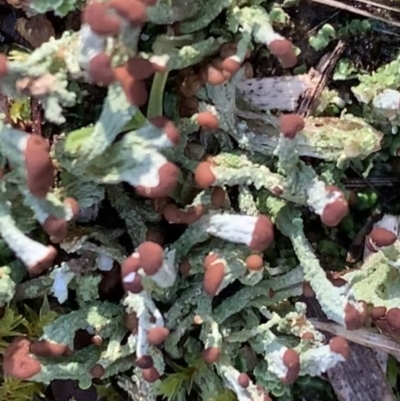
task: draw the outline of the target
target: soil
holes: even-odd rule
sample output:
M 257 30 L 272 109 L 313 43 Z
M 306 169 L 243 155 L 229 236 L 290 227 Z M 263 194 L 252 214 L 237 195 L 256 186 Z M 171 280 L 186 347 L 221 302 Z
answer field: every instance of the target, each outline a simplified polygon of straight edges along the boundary
M 328 23 L 337 28 L 349 23 L 354 19 L 362 19 L 359 15 L 336 9 L 332 7 L 310 2 L 301 6 L 285 9 L 291 20 L 291 27 L 281 28 L 275 25 L 275 29 L 294 43 L 301 51 L 298 65 L 304 64 L 307 70 L 317 65 L 322 56 L 334 48 L 337 42 L 333 40 L 327 48 L 317 53 L 308 43 L 308 38 L 317 32 L 322 25 Z M 366 72 L 372 72 L 382 65 L 392 60 L 397 53 L 400 45 L 400 29 L 380 22 L 374 22 L 374 29 L 369 33 L 346 39 L 346 48 L 343 56 L 353 61 L 355 66 Z M 281 75 L 288 72 L 283 70 L 275 60 L 271 60 L 265 52 L 259 51 L 252 57 L 253 67 L 255 65 L 256 77 L 262 77 L 274 75 Z

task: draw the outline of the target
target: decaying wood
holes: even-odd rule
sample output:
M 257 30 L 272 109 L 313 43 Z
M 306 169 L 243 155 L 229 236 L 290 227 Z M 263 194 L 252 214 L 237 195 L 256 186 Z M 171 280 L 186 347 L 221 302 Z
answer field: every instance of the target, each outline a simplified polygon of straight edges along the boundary
M 297 114 L 307 117 L 311 114 L 337 62 L 340 58 L 345 48 L 345 42 L 339 41 L 333 51 L 323 56 L 320 61 L 317 67 L 310 70 L 308 74 L 283 77 L 272 77 L 248 79 L 239 82 L 237 88 L 240 95 L 236 100 L 237 104 L 237 109 L 236 114 L 247 119 L 259 119 L 261 114 L 249 111 L 247 106 L 250 105 L 251 110 L 255 108 L 260 111 L 280 110 L 291 111 L 297 110 Z
M 303 75 L 258 78 L 248 79 L 239 82 L 237 88 L 242 100 L 249 103 L 254 107 L 261 111 L 278 110 L 293 111 L 297 108 L 299 99 L 305 92 L 314 88 L 316 83 L 309 74 L 301 74 Z M 242 113 L 240 101 L 238 104 L 238 113 Z M 249 118 L 247 115 L 245 118 Z
M 388 384 L 385 376 L 377 359 L 373 349 L 351 342 L 351 351 L 350 358 L 345 362 L 337 364 L 334 368 L 328 370 L 327 374 L 337 396 L 339 401 L 396 401 L 396 397 Z M 307 316 L 322 319 L 326 318 L 315 298 L 307 298 L 303 300 L 307 305 Z M 323 332 L 328 340 L 334 336 L 331 333 Z
M 361 189 L 367 187 L 397 187 L 400 183 L 400 178 L 394 177 L 370 177 L 366 178 L 347 178 L 342 181 L 346 188 L 350 190 L 355 189 Z
M 328 79 L 337 62 L 340 58 L 345 48 L 345 44 L 343 41 L 339 41 L 333 51 L 323 56 L 316 69 L 312 69 L 309 73 L 310 79 L 315 83 L 313 86 L 306 90 L 302 97 L 297 113 L 298 114 L 304 117 L 310 116 L 323 90 L 327 84 Z

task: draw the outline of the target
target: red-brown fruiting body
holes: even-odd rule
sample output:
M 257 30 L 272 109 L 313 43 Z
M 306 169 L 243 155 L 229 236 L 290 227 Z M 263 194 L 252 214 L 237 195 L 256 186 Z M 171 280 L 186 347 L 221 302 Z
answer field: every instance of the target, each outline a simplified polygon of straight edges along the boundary
M 53 247 L 51 246 L 47 246 L 48 252 L 44 258 L 35 264 L 33 265 L 28 266 L 28 270 L 30 277 L 34 277 L 38 276 L 49 269 L 53 264 L 55 258 L 56 258 L 57 254 L 57 250 Z
M 341 287 L 347 284 L 347 281 L 344 279 L 340 277 L 335 277 L 330 280 L 335 287 Z
M 6 349 L 4 354 L 2 366 L 4 374 L 19 380 L 28 380 L 39 373 L 41 370 L 41 363 L 30 355 L 30 350 L 31 341 L 23 337 L 16 337 Z
M 250 380 L 249 376 L 245 373 L 241 373 L 238 377 L 238 384 L 243 388 L 248 388 L 249 384 L 250 384 Z
M 168 139 L 171 143 L 172 144 L 176 146 L 179 145 L 181 137 L 179 132 L 174 123 L 168 119 L 164 117 L 155 117 L 151 119 L 150 118 L 150 123 L 157 127 L 159 129 L 163 131 L 163 133 Z
M 193 324 L 198 325 L 199 325 L 203 324 L 204 321 L 202 317 L 198 315 L 195 315 L 193 319 Z
M 387 321 L 385 317 L 384 319 L 378 319 L 374 321 L 374 324 L 383 332 L 390 335 L 397 337 L 400 333 L 390 326 Z
M 207 82 L 209 84 L 213 86 L 217 86 L 223 84 L 226 80 L 226 78 L 221 70 L 212 65 L 209 65 L 206 70 Z
M 309 282 L 303 282 L 303 295 L 307 298 L 313 298 L 315 297 L 315 293 L 311 286 Z
M 120 32 L 121 26 L 121 20 L 116 16 L 114 16 L 108 13 L 108 9 L 106 5 L 96 1 L 86 5 L 82 12 L 82 22 L 88 24 L 93 32 L 101 36 L 112 36 L 116 35 Z
M 243 64 L 244 68 L 244 75 L 246 79 L 253 79 L 254 77 L 254 69 L 252 64 L 248 61 L 247 61 Z
M 142 370 L 142 376 L 145 381 L 149 383 L 153 383 L 159 379 L 160 375 L 158 371 L 153 367 L 150 368 Z
M 143 290 L 142 281 L 140 276 L 137 272 L 141 266 L 139 257 L 134 256 L 130 256 L 125 259 L 121 266 L 122 286 L 123 284 L 124 291 L 134 293 L 139 293 Z
M 143 243 L 137 248 L 137 252 L 140 256 L 140 265 L 143 269 L 147 275 L 151 276 L 156 274 L 162 266 L 164 258 L 164 253 L 163 249 L 160 245 L 153 242 L 148 241 Z
M 397 239 L 397 235 L 390 231 L 384 228 L 376 227 L 369 234 L 366 239 L 366 245 L 369 250 L 375 253 L 379 248 L 392 245 Z
M 197 118 L 197 122 L 199 126 L 206 130 L 213 130 L 218 129 L 219 125 L 219 121 L 217 117 L 212 113 L 208 111 L 204 111 L 206 112 L 202 112 L 198 113 Z
M 291 139 L 295 138 L 296 134 L 304 129 L 305 125 L 304 119 L 300 116 L 295 114 L 284 114 L 280 116 L 279 125 L 280 123 L 280 131 L 285 138 Z
M 102 337 L 98 335 L 94 335 L 91 339 L 92 344 L 98 347 L 102 345 L 103 343 L 103 339 Z
M 344 322 L 345 320 L 345 327 L 349 330 L 356 330 L 361 328 L 364 326 L 367 315 L 367 308 L 365 302 L 360 302 L 361 306 L 358 307 L 362 309 L 359 311 L 352 303 L 348 302 L 345 307 L 344 314 L 345 312 Z
M 169 224 L 181 224 L 183 223 L 182 219 L 183 217 L 181 212 L 178 207 L 174 204 L 170 204 L 166 205 L 163 211 L 163 215 L 166 220 L 167 220 Z
M 227 43 L 223 44 L 220 48 L 220 56 L 223 60 L 224 59 L 233 55 L 236 54 L 238 45 L 237 44 L 237 43 L 232 42 L 234 43 Z M 250 49 L 248 49 L 246 50 L 245 59 L 247 59 L 251 57 L 251 53 Z
M 124 261 L 121 266 L 121 272 L 123 277 L 124 277 L 132 273 L 136 273 L 139 270 L 140 266 L 140 262 L 139 255 L 135 254 L 132 255 L 127 257 Z
M 205 213 L 205 209 L 204 205 L 199 204 L 201 205 L 191 206 L 186 210 L 184 212 L 184 223 L 188 225 L 192 224 L 199 220 Z
M 167 205 L 171 203 L 171 198 L 167 197 L 164 197 L 152 199 L 150 203 L 153 209 L 156 213 L 162 214 L 164 209 L 166 206 Z
M 185 78 L 180 87 L 180 93 L 186 98 L 190 98 L 194 97 L 201 88 L 202 84 L 200 76 L 194 73 L 192 73 L 192 74 L 186 77 Z
M 275 40 L 268 45 L 269 50 L 277 57 L 283 68 L 290 68 L 294 67 L 297 63 L 297 57 L 294 50 L 292 43 L 288 40 L 283 38 L 284 39 L 279 39 Z
M 211 267 L 211 265 L 219 259 L 219 255 L 213 252 L 212 252 L 205 256 L 203 263 L 204 270 L 206 270 Z
M 158 186 L 153 187 L 146 187 L 142 185 L 135 187 L 135 190 L 138 195 L 149 198 L 162 198 L 168 196 L 172 190 L 173 191 L 176 186 L 178 181 L 179 171 L 178 167 L 173 163 L 167 162 L 158 169 L 159 182 Z
M 334 201 L 327 204 L 323 210 L 321 217 L 321 220 L 323 224 L 329 227 L 334 227 L 338 225 L 344 217 L 348 214 L 349 208 L 348 204 L 342 192 L 336 187 L 329 185 L 331 186 L 326 186 L 326 190 L 330 192 L 337 192 L 341 195 Z
M 227 195 L 226 191 L 221 187 L 215 187 L 212 189 L 211 198 L 211 204 L 213 208 L 217 209 L 222 208 L 225 204 L 226 199 Z
M 134 312 L 128 314 L 124 314 L 123 319 L 125 326 L 133 335 L 137 334 L 138 332 L 139 320 L 138 322 L 137 314 Z
M 387 310 L 388 309 L 384 306 L 379 306 L 381 307 L 373 307 L 370 312 L 371 319 L 374 320 L 380 319 L 385 317 Z
M 135 362 L 136 366 L 142 369 L 149 369 L 152 367 L 153 367 L 154 362 L 152 357 L 149 355 L 144 355 L 138 358 L 137 358 Z
M 105 373 L 105 371 L 104 367 L 99 364 L 96 364 L 91 368 L 90 373 L 92 377 L 98 379 L 102 377 Z
M 274 234 L 273 225 L 271 221 L 268 217 L 264 215 L 260 215 L 258 218 L 253 231 L 251 243 L 249 245 L 250 249 L 256 252 L 262 252 L 270 246 L 274 239 Z
M 164 327 L 155 327 L 150 329 L 147 333 L 147 340 L 150 345 L 157 346 L 161 345 L 167 338 L 170 332 L 168 328 Z
M 179 266 L 179 271 L 183 277 L 187 277 L 190 275 L 190 271 L 192 267 L 189 261 L 188 260 L 184 260 Z
M 8 65 L 8 60 L 6 54 L 0 53 L 0 80 L 4 78 L 8 74 L 9 70 Z
M 123 89 L 128 101 L 132 104 L 139 107 L 144 105 L 147 101 L 148 97 L 148 93 L 146 85 L 143 81 L 139 80 L 135 80 L 132 75 L 128 71 L 126 65 L 124 65 L 114 69 L 115 77 L 120 83 Z
M 231 78 L 234 74 L 223 68 L 223 60 L 221 57 L 217 57 L 211 62 L 211 66 L 212 66 L 221 73 L 224 78 L 224 82 L 225 82 Z
M 216 176 L 214 174 L 212 170 L 212 163 L 208 162 L 209 161 L 205 161 L 200 163 L 199 164 L 195 171 L 194 178 L 197 186 L 202 189 L 206 189 L 214 184 L 216 180 Z
M 150 61 L 146 59 L 139 57 L 131 57 L 127 62 L 126 66 L 129 73 L 135 80 L 144 80 L 150 77 L 155 73 L 154 68 Z
M 398 308 L 392 308 L 387 311 L 386 316 L 387 323 L 388 323 L 390 327 L 396 331 L 396 333 L 400 333 L 400 309 Z
M 347 281 L 341 277 L 338 273 L 339 272 L 330 271 L 326 271 L 326 275 L 329 281 L 336 287 L 340 287 L 347 284 Z
M 181 210 L 179 211 L 180 215 L 179 220 L 180 218 L 181 223 L 189 225 L 194 223 L 200 219 L 204 214 L 205 213 L 205 209 L 203 205 L 198 205 L 194 206 L 190 206 L 187 210 Z
M 261 256 L 256 254 L 255 254 L 248 256 L 245 261 L 246 266 L 248 270 L 253 271 L 259 271 L 263 268 L 264 264 L 264 262 Z
M 95 83 L 101 86 L 107 86 L 111 84 L 115 81 L 115 74 L 111 64 L 111 57 L 104 53 L 99 53 L 93 57 L 90 61 L 88 71 L 90 79 Z
M 202 353 L 203 360 L 208 364 L 212 364 L 218 361 L 221 352 L 220 348 L 216 347 L 211 347 L 204 349 Z
M 139 26 L 143 24 L 147 21 L 147 14 L 146 5 L 140 1 L 136 0 L 110 0 L 108 6 L 116 11 L 120 15 L 124 18 L 129 21 L 132 26 Z
M 204 290 L 207 294 L 211 296 L 215 296 L 219 288 L 222 283 L 225 276 L 225 265 L 221 262 L 216 262 L 211 265 L 209 265 L 205 268 L 204 279 L 203 284 Z
M 72 218 L 75 219 L 77 218 L 80 212 L 80 208 L 79 204 L 75 199 L 71 197 L 67 197 L 64 201 L 64 204 L 70 208 L 72 214 Z
M 227 57 L 222 61 L 221 65 L 223 69 L 224 70 L 232 74 L 234 74 L 239 70 L 241 66 L 241 62 L 234 56 L 236 55 L 232 55 L 228 57 Z
M 44 198 L 51 188 L 54 182 L 54 168 L 49 153 L 49 143 L 42 137 L 38 135 L 29 135 L 26 141 L 26 147 L 24 152 L 27 175 L 27 186 L 30 193 L 39 198 Z
M 165 240 L 165 239 L 161 232 L 157 230 L 151 228 L 147 230 L 146 235 L 146 241 L 149 241 L 154 242 L 160 245 L 163 245 Z
M 314 334 L 310 332 L 306 332 L 301 335 L 301 339 L 305 341 L 314 341 L 315 339 L 314 335 L 312 335 Z
M 292 349 L 287 349 L 284 354 L 283 357 L 283 364 L 286 366 L 287 370 L 286 377 L 281 380 L 286 384 L 292 384 L 298 377 L 300 370 L 300 359 L 298 353 Z
M 49 235 L 52 242 L 57 243 L 62 242 L 66 238 L 68 230 L 68 222 L 63 218 L 57 218 L 53 216 L 49 216 L 44 222 L 42 226 L 45 232 Z M 75 199 L 71 198 L 66 198 L 63 203 L 69 208 L 72 213 L 72 218 L 76 218 L 79 213 L 79 204 Z
M 57 243 L 62 242 L 66 238 L 68 230 L 68 224 L 66 220 L 62 218 L 57 218 L 53 216 L 49 216 L 44 222 L 42 226 L 44 230 L 50 237 L 53 243 Z
M 73 351 L 65 344 L 61 344 L 55 343 L 45 340 L 34 341 L 30 346 L 29 351 L 33 354 L 37 356 L 44 357 L 51 357 L 66 356 L 71 355 Z
M 283 194 L 283 190 L 282 188 L 278 186 L 274 186 L 271 190 L 271 191 L 274 195 L 279 197 L 280 196 Z
M 341 355 L 343 356 L 343 358 L 347 360 L 350 356 L 350 348 L 347 340 L 341 337 L 335 337 L 332 338 L 329 342 L 329 346 L 331 351 Z

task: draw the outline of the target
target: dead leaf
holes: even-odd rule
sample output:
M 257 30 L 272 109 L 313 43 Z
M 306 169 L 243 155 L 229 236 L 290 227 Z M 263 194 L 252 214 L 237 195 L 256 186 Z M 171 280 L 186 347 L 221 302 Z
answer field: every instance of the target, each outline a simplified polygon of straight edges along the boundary
M 16 30 L 27 42 L 31 44 L 33 48 L 39 48 L 43 43 L 48 42 L 50 38 L 55 36 L 54 28 L 50 22 L 45 15 L 36 15 L 29 19 L 23 18 L 18 18 L 15 25 Z

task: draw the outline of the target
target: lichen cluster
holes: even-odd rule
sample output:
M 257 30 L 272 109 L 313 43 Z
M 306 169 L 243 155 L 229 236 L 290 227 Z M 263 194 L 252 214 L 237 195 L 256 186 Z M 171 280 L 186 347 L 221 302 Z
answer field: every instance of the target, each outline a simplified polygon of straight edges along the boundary
M 47 139 L 0 123 L 0 235 L 18 260 L 0 268 L 0 306 L 8 308 L 10 303 L 51 296 L 67 308 L 35 338 L 17 336 L 4 352 L 3 369 L 7 376 L 47 384 L 56 379 L 77 379 L 83 389 L 91 386 L 93 380 L 117 376 L 126 389 L 136 385 L 136 399 L 154 401 L 170 371 L 171 362 L 196 368 L 193 379 L 202 400 L 212 400 L 227 390 L 240 401 L 264 401 L 287 392 L 299 376 L 317 376 L 349 357 L 350 348 L 345 339 L 335 337 L 328 342 L 306 317 L 306 305 L 297 299 L 302 295 L 315 296 L 327 318 L 353 331 L 373 322 L 385 331 L 400 333 L 398 289 L 400 244 L 396 234 L 378 226 L 368 235 L 370 255 L 362 268 L 335 279 L 327 275 L 304 232 L 302 212 L 313 213 L 327 229 L 336 228 L 349 212 L 348 193 L 335 182 L 327 180 L 301 157 L 308 156 L 336 163 L 341 170 L 350 159 L 363 159 L 380 149 L 381 134 L 365 121 L 345 113 L 339 118 L 299 117 L 290 101 L 255 116 L 244 105 L 263 108 L 249 59 L 255 45 L 264 47 L 288 71 L 298 63 L 293 43 L 274 31 L 267 9 L 257 0 L 133 0 L 53 1 L 33 0 L 23 5 L 32 12 L 55 11 L 60 17 L 80 7 L 83 20 L 80 30 L 49 41 L 19 61 L 0 56 L 0 93 L 16 98 L 29 95 L 41 101 L 47 122 L 65 124 L 65 110 L 77 104 L 77 96 L 70 83 L 97 85 L 107 91 L 100 115 L 94 124 Z M 395 69 L 399 61 L 373 76 L 364 77 L 354 93 L 366 106 L 393 122 L 398 117 L 400 81 L 383 82 L 379 76 Z M 103 202 L 121 218 L 123 229 L 112 229 L 92 224 L 96 211 Z M 296 258 L 294 264 L 281 252 L 276 265 L 272 265 L 267 252 L 275 247 L 277 236 L 285 236 Z M 170 72 L 179 70 L 180 96 L 171 98 L 165 90 Z M 221 151 L 201 153 L 194 137 L 206 144 L 213 137 Z M 147 24 L 166 28 L 150 39 L 142 32 Z M 36 223 L 40 224 L 47 238 L 30 235 Z M 291 88 L 275 78 L 270 87 Z M 151 50 L 142 51 L 144 41 L 152 41 Z M 28 274 L 12 274 L 21 267 L 20 260 Z M 77 346 L 79 335 L 86 338 L 84 346 Z M 181 389 L 175 397 L 186 398 Z

